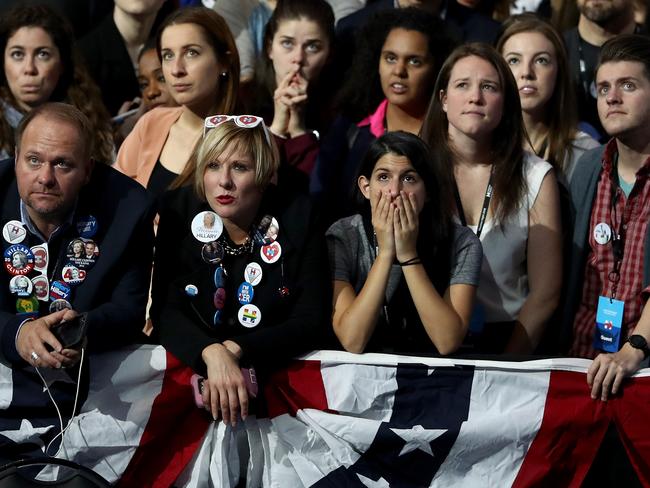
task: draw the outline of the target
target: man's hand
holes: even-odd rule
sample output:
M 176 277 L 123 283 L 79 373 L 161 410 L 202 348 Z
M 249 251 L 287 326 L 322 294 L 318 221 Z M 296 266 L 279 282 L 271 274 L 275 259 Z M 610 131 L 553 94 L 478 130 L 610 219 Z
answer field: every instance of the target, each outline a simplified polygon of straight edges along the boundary
M 68 349 L 63 349 L 60 343 L 52 333 L 50 329 L 65 321 L 69 321 L 76 317 L 77 313 L 72 310 L 62 310 L 29 322 L 27 322 L 21 327 L 16 340 L 16 347 L 19 354 L 26 362 L 35 366 L 53 368 L 70 367 L 78 362 L 80 355 L 79 351 Z M 50 353 L 47 349 L 46 345 L 53 349 Z
M 640 365 L 644 358 L 643 351 L 632 347 L 629 343 L 625 343 L 621 349 L 615 353 L 607 353 L 599 354 L 594 360 L 589 368 L 587 375 L 587 380 L 588 384 L 591 389 L 591 399 L 596 399 L 600 396 L 601 401 L 606 401 L 611 391 L 612 395 L 618 393 L 623 379 L 633 374 L 638 370 Z

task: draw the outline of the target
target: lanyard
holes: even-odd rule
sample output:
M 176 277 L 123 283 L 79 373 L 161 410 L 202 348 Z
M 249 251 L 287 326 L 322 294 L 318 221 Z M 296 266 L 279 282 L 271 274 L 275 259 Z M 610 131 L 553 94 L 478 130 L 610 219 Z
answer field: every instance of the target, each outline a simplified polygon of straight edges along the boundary
M 492 167 L 489 179 L 487 184 L 482 208 L 476 232 L 477 237 L 480 238 L 487 216 L 493 192 L 493 186 L 492 184 L 494 171 Z M 455 183 L 454 188 L 455 196 L 459 217 L 463 226 L 467 226 L 467 224 L 457 185 Z
M 611 209 L 610 219 L 611 219 L 612 238 L 611 242 L 614 259 L 613 268 L 608 274 L 608 278 L 612 285 L 612 293 L 611 300 L 616 298 L 617 287 L 620 280 L 620 270 L 624 256 L 625 236 L 625 213 L 624 211 L 618 229 L 614 226 L 616 219 L 616 206 L 619 194 L 618 190 L 618 186 L 612 178 L 611 183 L 610 201 Z M 612 164 L 612 171 L 617 171 L 617 164 Z

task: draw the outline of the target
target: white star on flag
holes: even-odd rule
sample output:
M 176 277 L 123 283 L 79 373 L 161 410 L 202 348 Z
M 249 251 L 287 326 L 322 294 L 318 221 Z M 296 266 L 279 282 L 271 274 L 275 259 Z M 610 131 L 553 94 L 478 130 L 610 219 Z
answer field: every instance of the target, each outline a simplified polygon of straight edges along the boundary
M 19 430 L 9 431 L 11 430 L 1 431 L 2 435 L 10 439 L 16 443 L 33 443 L 42 447 L 44 447 L 44 443 L 40 438 L 40 436 L 54 427 L 52 426 L 38 427 L 34 427 L 30 421 L 26 419 L 22 419 Z
M 368 488 L 390 488 L 389 483 L 382 477 L 375 481 L 362 475 L 357 473 L 359 480 Z
M 431 442 L 447 431 L 447 429 L 424 429 L 421 425 L 417 425 L 410 429 L 399 429 L 391 428 L 390 430 L 407 442 L 398 455 L 401 456 L 416 449 L 419 449 L 432 456 L 434 456 L 429 443 Z

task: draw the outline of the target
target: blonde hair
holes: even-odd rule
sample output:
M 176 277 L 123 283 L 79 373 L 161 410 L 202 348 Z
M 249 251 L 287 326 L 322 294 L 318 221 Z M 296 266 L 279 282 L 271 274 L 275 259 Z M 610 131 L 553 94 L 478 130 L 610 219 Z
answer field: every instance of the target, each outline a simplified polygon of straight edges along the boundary
M 260 189 L 264 190 L 278 171 L 280 162 L 278 149 L 272 137 L 268 137 L 264 127 L 260 125 L 250 128 L 238 127 L 233 120 L 229 120 L 208 131 L 196 148 L 191 157 L 191 162 L 196 164 L 196 169 L 194 177 L 194 188 L 198 198 L 205 201 L 204 175 L 208 164 L 216 160 L 224 154 L 228 154 L 237 151 L 249 154 L 255 165 L 255 182 Z

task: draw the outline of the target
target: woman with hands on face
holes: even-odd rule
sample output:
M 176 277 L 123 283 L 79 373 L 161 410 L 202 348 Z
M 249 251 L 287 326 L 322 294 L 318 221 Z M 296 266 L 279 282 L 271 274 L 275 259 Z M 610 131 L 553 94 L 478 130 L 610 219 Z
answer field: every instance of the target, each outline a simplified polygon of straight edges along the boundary
M 268 123 L 279 147 L 282 163 L 295 167 L 308 175 L 312 170 L 318 149 L 318 137 L 312 131 L 324 132 L 328 128 L 330 94 L 329 89 L 334 85 L 324 82 L 328 75 L 323 71 L 330 62 L 333 52 L 334 30 L 334 16 L 331 6 L 324 0 L 279 0 L 266 28 L 264 39 L 265 54 L 261 59 L 252 86 L 255 91 L 249 99 L 251 103 L 247 108 L 248 112 L 262 115 Z
M 337 221 L 326 233 L 333 281 L 333 326 L 338 339 L 347 351 L 359 353 L 365 351 L 400 352 L 436 352 L 450 355 L 459 347 L 465 337 L 473 305 L 482 256 L 480 243 L 470 230 L 453 224 L 445 193 L 427 147 L 417 136 L 406 132 L 389 132 L 372 142 L 361 166 L 358 180 L 360 213 Z

